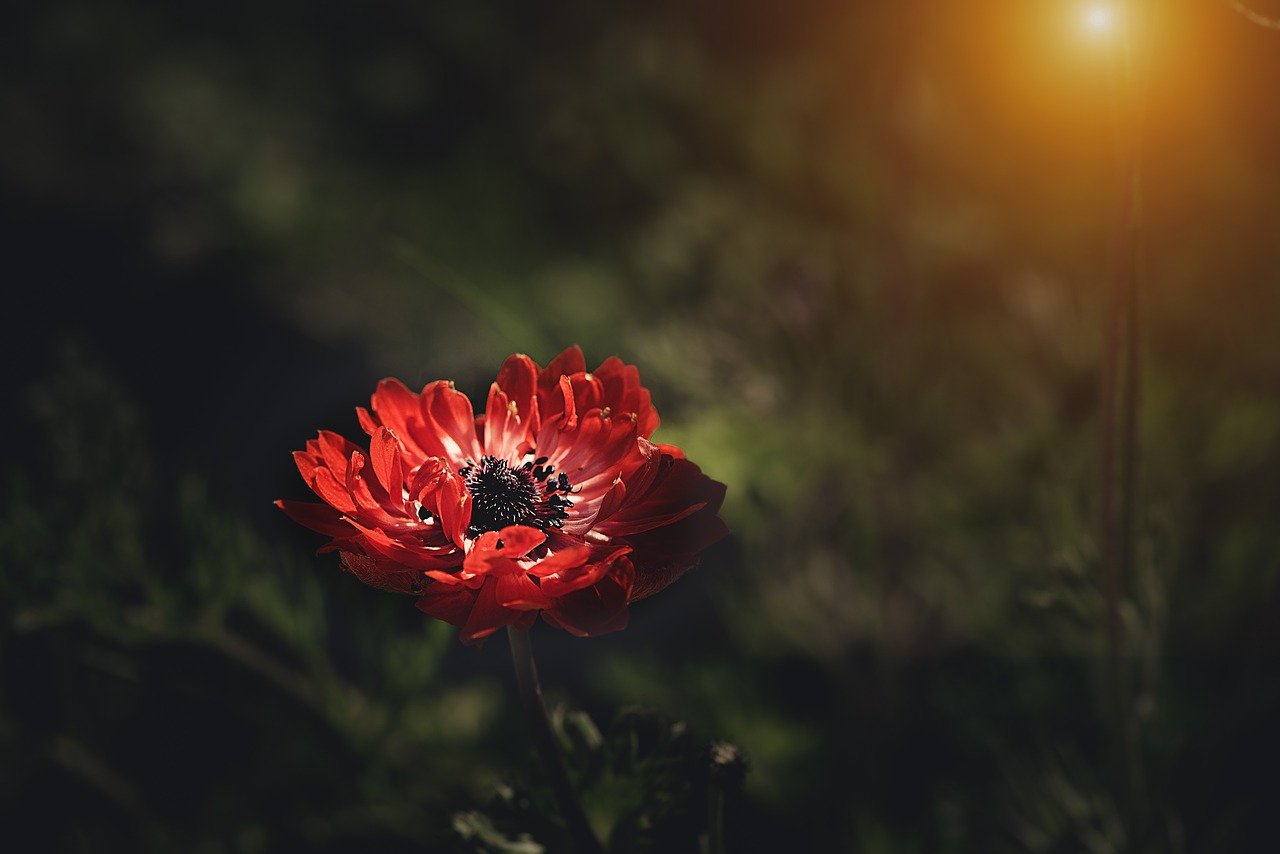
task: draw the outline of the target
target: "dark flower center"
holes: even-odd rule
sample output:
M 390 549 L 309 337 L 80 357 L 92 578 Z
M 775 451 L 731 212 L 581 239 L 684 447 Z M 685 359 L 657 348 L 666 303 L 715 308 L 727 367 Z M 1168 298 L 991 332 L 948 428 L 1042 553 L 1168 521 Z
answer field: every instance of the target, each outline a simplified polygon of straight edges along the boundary
M 550 527 L 561 528 L 572 501 L 567 497 L 573 490 L 564 472 L 553 478 L 554 466 L 547 466 L 547 457 L 541 457 L 514 468 L 504 460 L 486 455 L 478 463 L 469 459 L 466 466 L 458 471 L 472 497 L 471 523 L 466 533 L 473 537 L 511 525 L 524 525 L 544 530 Z

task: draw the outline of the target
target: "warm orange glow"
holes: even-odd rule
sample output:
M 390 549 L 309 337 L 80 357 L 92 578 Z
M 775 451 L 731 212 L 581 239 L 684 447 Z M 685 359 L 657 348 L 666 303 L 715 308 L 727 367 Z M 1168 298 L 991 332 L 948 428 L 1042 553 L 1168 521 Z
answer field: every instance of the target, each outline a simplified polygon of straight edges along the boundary
M 1111 5 L 1104 3 L 1093 3 L 1084 8 L 1082 16 L 1082 23 L 1087 32 L 1095 36 L 1101 37 L 1109 34 L 1115 29 L 1116 21 L 1115 9 Z

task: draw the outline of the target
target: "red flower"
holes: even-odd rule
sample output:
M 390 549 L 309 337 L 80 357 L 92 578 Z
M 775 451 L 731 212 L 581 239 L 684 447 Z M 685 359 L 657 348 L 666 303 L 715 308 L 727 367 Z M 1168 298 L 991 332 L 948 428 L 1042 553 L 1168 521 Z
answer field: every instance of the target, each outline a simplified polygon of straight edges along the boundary
M 574 345 L 542 369 L 526 355 L 509 356 L 490 389 L 485 414 L 474 416 L 470 400 L 447 381 L 431 382 L 417 395 L 393 378 L 379 382 L 370 409 L 357 408 L 358 420 L 370 438 L 368 452 L 334 432 L 323 431 L 294 456 L 303 478 L 324 503 L 277 501 L 277 505 L 296 521 L 331 538 L 321 551 L 339 551 L 342 566 L 368 585 L 417 596 L 418 609 L 462 628 L 461 639 L 470 644 L 511 623 L 527 629 L 541 612 L 544 620 L 582 637 L 625 628 L 629 603 L 657 592 L 695 565 L 699 551 L 728 534 L 718 515 L 726 487 L 710 479 L 677 448 L 648 441 L 660 421 L 636 369 L 613 356 L 588 373 L 581 350 Z

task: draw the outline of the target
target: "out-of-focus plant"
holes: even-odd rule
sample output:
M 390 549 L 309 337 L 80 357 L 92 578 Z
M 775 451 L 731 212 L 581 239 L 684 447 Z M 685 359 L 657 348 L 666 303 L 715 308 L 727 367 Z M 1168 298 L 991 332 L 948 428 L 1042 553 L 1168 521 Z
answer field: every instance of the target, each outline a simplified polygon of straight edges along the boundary
M 163 471 L 148 451 L 148 428 L 126 390 L 84 351 L 72 348 L 31 395 L 30 404 L 48 438 L 41 483 L 10 476 L 0 526 L 0 547 L 4 548 L 4 647 L 6 658 L 30 657 L 35 666 L 58 666 L 61 675 L 42 674 L 51 695 L 30 706 L 9 707 L 8 729 L 4 783 L 11 788 L 48 756 L 68 776 L 135 815 L 137 841 L 150 846 L 184 845 L 207 834 L 199 810 L 224 810 L 235 824 L 222 832 L 252 849 L 297 841 L 319 846 L 371 834 L 420 842 L 442 837 L 440 826 L 422 822 L 422 811 L 442 810 L 462 791 L 483 791 L 486 768 L 470 752 L 496 724 L 493 690 L 480 680 L 433 681 L 450 634 L 433 625 L 406 626 L 385 610 L 367 609 L 343 617 L 349 628 L 334 631 L 319 576 L 280 546 L 265 543 L 239 519 L 213 504 L 197 476 Z M 165 799 L 167 772 L 128 756 L 98 753 L 93 736 L 115 751 L 123 733 L 155 716 L 189 714 L 191 739 L 239 755 L 237 733 L 305 718 L 309 730 L 282 734 L 270 749 L 229 770 L 189 745 L 175 746 L 173 758 L 205 769 L 168 787 L 169 798 L 196 810 L 184 828 L 144 807 Z M 277 768 L 297 761 L 323 780 L 356 762 L 367 772 L 340 802 L 308 803 L 307 796 L 276 798 L 276 815 L 244 808 Z M 358 651 L 334 648 L 340 637 L 378 648 L 376 668 Z M 332 757 L 305 759 L 316 742 L 329 742 Z M 26 716 L 47 713 L 49 703 L 67 712 L 38 722 Z M 132 689 L 145 677 L 151 700 Z M 191 683 L 187 672 L 212 682 Z

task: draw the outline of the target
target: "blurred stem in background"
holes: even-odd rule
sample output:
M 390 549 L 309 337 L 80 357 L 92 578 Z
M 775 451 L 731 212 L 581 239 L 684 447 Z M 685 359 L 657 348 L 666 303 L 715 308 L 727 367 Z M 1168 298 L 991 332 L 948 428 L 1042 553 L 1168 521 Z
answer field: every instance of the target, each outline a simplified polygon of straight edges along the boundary
M 1123 14 L 1113 67 L 1112 87 L 1116 126 L 1119 199 L 1115 239 L 1115 265 L 1105 318 L 1101 390 L 1100 504 L 1099 511 L 1101 565 L 1106 603 L 1106 626 L 1108 670 L 1107 714 L 1111 733 L 1114 782 L 1131 847 L 1142 843 L 1142 775 L 1133 715 L 1132 673 L 1122 610 L 1135 570 L 1135 538 L 1137 473 L 1140 451 L 1138 439 L 1139 363 L 1139 289 L 1144 267 L 1142 224 L 1142 139 L 1144 91 L 1140 47 L 1135 45 L 1135 29 L 1142 24 L 1140 1 L 1122 4 Z
M 722 788 L 713 784 L 709 792 L 708 805 L 708 841 L 707 848 L 708 854 L 724 854 L 725 850 L 724 841 L 724 806 L 725 794 Z
M 706 845 L 702 848 L 708 854 L 726 854 L 725 834 L 725 807 L 727 794 L 741 790 L 747 768 L 747 763 L 740 749 L 732 743 L 720 741 L 712 744 L 710 751 L 710 765 L 707 830 Z
M 576 854 L 598 854 L 602 849 L 589 824 L 569 777 L 546 712 L 542 697 L 528 630 L 508 625 L 508 636 L 512 652 L 519 695 L 531 728 L 534 742 L 550 781 L 570 835 Z

